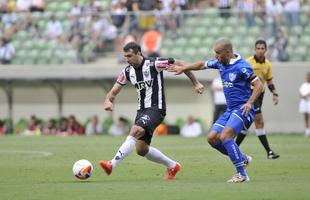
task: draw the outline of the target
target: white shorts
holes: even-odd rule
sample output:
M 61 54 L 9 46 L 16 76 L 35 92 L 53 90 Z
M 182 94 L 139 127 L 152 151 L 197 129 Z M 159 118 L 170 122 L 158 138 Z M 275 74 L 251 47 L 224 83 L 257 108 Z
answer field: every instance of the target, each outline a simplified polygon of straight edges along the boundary
M 300 101 L 299 108 L 299 112 L 302 113 L 309 113 L 310 115 L 310 100 L 303 99 Z

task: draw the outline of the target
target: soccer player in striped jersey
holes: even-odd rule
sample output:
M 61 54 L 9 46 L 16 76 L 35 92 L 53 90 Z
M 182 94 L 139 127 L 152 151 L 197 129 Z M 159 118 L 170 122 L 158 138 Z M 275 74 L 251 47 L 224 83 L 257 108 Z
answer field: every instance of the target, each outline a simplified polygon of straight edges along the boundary
M 257 40 L 255 44 L 255 55 L 247 58 L 248 63 L 253 67 L 254 73 L 257 77 L 259 77 L 263 84 L 265 89 L 266 82 L 269 89 L 273 96 L 273 104 L 276 105 L 278 104 L 278 94 L 275 88 L 274 84 L 272 80 L 273 78 L 271 64 L 269 60 L 265 58 L 265 54 L 267 50 L 267 43 L 263 40 Z M 269 145 L 264 127 L 264 123 L 262 111 L 262 107 L 264 95 L 264 89 L 263 91 L 254 103 L 255 115 L 254 121 L 256 134 L 267 153 L 267 159 L 276 159 L 281 156 L 272 151 Z M 246 135 L 245 131 L 237 136 L 236 142 L 239 147 Z
M 210 69 L 210 68 L 219 70 L 223 84 L 223 89 L 227 104 L 227 109 L 225 113 L 217 119 L 209 131 L 207 139 L 211 146 L 223 154 L 228 155 L 233 164 L 235 165 L 237 173 L 230 179 L 226 182 L 238 183 L 250 181 L 245 168 L 251 158 L 241 152 L 238 146 L 234 141 L 234 137 L 249 128 L 254 119 L 254 102 L 262 91 L 263 86 L 258 77 L 254 75 L 252 67 L 243 59 L 237 54 L 233 53 L 232 43 L 227 39 L 222 38 L 216 41 L 214 47 L 215 55 L 215 59 L 206 61 L 202 61 L 191 64 L 181 66 L 173 65 L 167 70 L 174 72 L 178 75 L 189 70 L 199 70 Z M 254 87 L 252 92 L 251 85 Z
M 166 107 L 164 87 L 163 70 L 167 69 L 172 63 L 182 64 L 181 61 L 177 61 L 172 58 L 165 59 L 163 58 L 147 58 L 142 55 L 140 46 L 137 43 L 131 42 L 124 46 L 124 56 L 129 65 L 124 69 L 121 72 L 115 84 L 106 96 L 104 103 L 104 109 L 107 111 L 112 111 L 115 98 L 121 90 L 128 82 L 135 86 L 138 97 L 138 109 L 134 124 L 131 129 L 128 136 L 125 141 L 120 147 L 113 159 L 109 161 L 100 161 L 100 165 L 104 170 L 104 171 L 108 176 L 120 164 L 123 159 L 129 155 L 135 146 L 137 154 L 144 157 L 149 160 L 167 166 L 166 180 L 171 180 L 175 177 L 176 173 L 181 170 L 181 165 L 177 162 L 173 160 L 154 147 L 150 146 L 153 132 L 158 125 L 162 122 L 166 114 Z M 186 74 L 191 80 L 194 85 L 195 89 L 198 93 L 202 93 L 203 89 L 203 86 L 190 71 Z

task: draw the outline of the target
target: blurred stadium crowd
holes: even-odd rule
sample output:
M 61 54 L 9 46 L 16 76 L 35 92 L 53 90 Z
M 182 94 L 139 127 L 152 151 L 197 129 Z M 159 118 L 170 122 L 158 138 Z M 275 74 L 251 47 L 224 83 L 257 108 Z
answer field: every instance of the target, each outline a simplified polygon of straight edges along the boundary
M 106 56 L 105 52 L 115 52 L 120 54 L 123 44 L 134 39 L 145 45 L 145 51 L 149 54 L 155 51 L 156 55 L 179 57 L 187 57 L 193 60 L 212 56 L 212 43 L 216 38 L 225 36 L 231 38 L 237 51 L 245 57 L 252 54 L 253 44 L 257 38 L 263 38 L 267 40 L 270 46 L 268 56 L 271 60 L 284 61 L 309 61 L 307 54 L 310 47 L 310 28 L 309 24 L 310 8 L 310 1 L 306 0 L 175 0 L 56 0 L 0 0 L 0 32 L 1 42 L 0 57 L 2 64 L 63 64 L 86 63 L 95 61 L 96 57 L 102 57 Z M 148 31 L 154 31 L 159 34 L 157 41 L 144 39 L 143 35 Z

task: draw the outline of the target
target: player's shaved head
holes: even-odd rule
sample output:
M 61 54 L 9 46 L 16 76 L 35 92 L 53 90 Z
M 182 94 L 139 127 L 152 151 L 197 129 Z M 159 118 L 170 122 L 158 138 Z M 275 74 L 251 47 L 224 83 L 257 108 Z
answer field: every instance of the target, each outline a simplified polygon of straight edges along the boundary
M 232 44 L 229 39 L 225 38 L 221 38 L 216 41 L 214 46 L 217 47 L 221 47 L 226 50 L 231 51 L 233 50 L 232 45 Z
M 215 54 L 216 59 L 218 59 L 220 63 L 223 63 L 224 65 L 228 65 L 230 61 L 231 58 L 233 58 L 233 51 L 232 44 L 229 39 L 223 38 L 221 38 L 217 40 L 214 45 L 214 49 L 216 56 Z

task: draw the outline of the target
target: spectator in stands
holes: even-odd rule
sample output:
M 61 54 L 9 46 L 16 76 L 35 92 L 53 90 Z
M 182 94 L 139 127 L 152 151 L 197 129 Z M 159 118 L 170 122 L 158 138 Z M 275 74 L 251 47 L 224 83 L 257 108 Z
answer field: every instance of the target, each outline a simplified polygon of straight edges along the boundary
M 36 135 L 38 136 L 41 135 L 40 123 L 36 116 L 34 115 L 33 114 L 30 118 L 30 122 L 29 122 L 27 130 L 24 131 L 23 135 L 29 136 Z
M 255 7 L 255 0 L 246 0 L 242 1 L 243 3 L 243 11 L 247 26 L 250 27 L 255 26 L 255 15 L 254 11 Z
M 181 17 L 181 10 L 178 6 L 174 0 L 169 4 L 169 6 L 170 10 L 168 14 L 168 20 L 169 18 L 168 25 L 169 29 L 174 33 L 175 37 L 177 36 L 177 29 L 180 25 Z
M 124 37 L 125 29 L 124 31 L 124 26 L 126 19 L 127 9 L 124 0 L 113 0 L 110 7 L 110 14 L 112 22 L 112 23 L 117 29 L 117 35 L 115 38 L 115 50 L 117 53 L 121 53 L 122 51 Z
M 48 120 L 46 127 L 44 127 L 42 132 L 44 136 L 45 135 L 56 135 L 57 131 L 56 126 L 56 121 L 53 119 L 49 119 L 51 120 Z
M 60 39 L 60 37 L 61 37 L 63 33 L 62 26 L 59 20 L 56 20 L 56 18 L 53 14 L 50 18 L 50 19 L 47 25 L 46 34 L 49 39 Z
M 160 57 L 160 55 L 159 51 L 161 47 L 162 35 L 157 31 L 153 29 L 150 30 L 145 32 L 142 37 L 141 42 L 141 44 L 142 52 L 148 56 L 149 57 L 154 57 L 152 58 Z
M 294 26 L 298 26 L 301 24 L 300 21 L 300 16 L 301 4 L 300 0 L 284 0 L 282 1 L 284 4 L 284 8 L 285 20 L 289 28 L 290 27 Z
M 281 21 L 281 16 L 283 8 L 279 0 L 267 0 L 266 3 L 266 21 L 268 34 L 268 38 L 274 38 L 276 35 L 276 31 L 279 27 L 280 29 Z
M 156 30 L 157 30 L 162 34 L 164 34 L 167 28 L 168 24 L 168 12 L 164 10 L 164 5 L 162 0 L 157 0 L 156 6 L 154 10 L 155 22 L 154 26 Z
M 62 118 L 61 118 L 60 122 L 60 126 L 57 130 L 57 135 L 64 136 L 68 136 L 68 129 L 69 131 L 68 124 L 68 119 L 64 117 Z
M 87 18 L 88 19 L 90 19 L 93 15 L 97 14 L 99 10 L 98 9 L 95 5 L 94 2 L 94 0 L 87 0 L 86 6 L 85 4 L 82 10 L 83 12 L 83 16 Z
M 30 27 L 29 31 L 31 35 L 32 40 L 36 41 L 37 40 L 43 38 L 43 37 L 38 24 L 34 24 L 36 25 Z
M 89 135 L 99 135 L 103 134 L 103 129 L 101 124 L 98 119 L 98 117 L 99 116 L 95 115 L 91 118 L 91 121 L 87 124 L 86 129 L 86 133 L 84 134 Z
M 1 64 L 10 64 L 15 54 L 15 48 L 9 39 L 5 37 L 3 37 L 0 42 L 0 60 Z
M 109 129 L 108 132 L 108 134 L 114 136 L 118 136 L 127 135 L 129 132 L 129 127 L 128 123 L 129 123 L 127 119 L 123 117 L 119 117 L 117 122 L 112 124 Z
M 218 0 L 218 5 L 220 16 L 221 17 L 225 18 L 229 18 L 231 15 L 231 1 L 229 0 Z
M 92 35 L 92 39 L 96 42 L 98 50 L 102 50 L 106 49 L 109 44 L 112 44 L 113 46 L 113 51 L 114 49 L 114 39 L 115 39 L 117 35 L 117 31 L 116 27 L 109 22 L 106 18 L 102 17 L 99 16 L 101 15 L 96 14 L 94 15 L 93 15 L 89 30 L 90 34 Z
M 3 120 L 0 119 L 0 135 L 5 135 L 7 131 L 7 129 Z
M 134 32 L 138 29 L 138 19 L 137 14 L 139 10 L 139 5 L 137 0 L 127 0 L 126 2 L 126 6 L 127 10 L 129 13 L 129 30 L 128 30 L 130 34 Z
M 18 12 L 28 12 L 30 11 L 31 3 L 32 0 L 17 0 L 16 4 L 16 8 Z
M 309 121 L 310 113 L 310 72 L 308 72 L 306 76 L 306 82 L 302 83 L 302 84 L 299 89 L 300 96 L 299 111 L 299 112 L 303 114 L 304 120 L 305 134 L 306 138 L 310 136 L 310 125 Z
M 43 0 L 31 0 L 31 4 L 30 11 L 33 12 L 44 12 L 45 8 L 45 1 Z
M 11 11 L 8 7 L 4 7 L 6 8 L 3 8 L 2 13 L 3 13 L 1 17 L 1 20 L 4 30 L 7 29 L 16 29 L 17 17 L 16 13 Z
M 8 5 L 8 4 L 7 0 L 0 0 L 0 13 L 2 13 L 6 12 Z
M 68 135 L 80 135 L 84 134 L 84 128 L 76 119 L 74 115 L 70 115 L 68 118 Z
M 275 40 L 270 46 L 268 51 L 266 57 L 272 61 L 277 61 L 284 62 L 289 61 L 290 57 L 286 49 L 286 48 L 288 44 L 288 38 L 287 34 L 280 29 L 278 29 L 277 32 Z
M 82 7 L 78 5 L 78 1 L 76 0 L 72 0 L 71 5 L 72 3 L 72 6 L 69 13 L 69 16 L 74 17 L 78 17 L 82 16 Z
M 226 102 L 226 101 L 223 90 L 223 86 L 222 81 L 220 77 L 213 79 L 211 88 L 213 93 L 214 112 L 213 115 L 213 123 L 225 112 L 227 107 Z
M 127 9 L 125 5 L 124 0 L 113 0 L 111 3 L 110 8 L 110 12 L 112 23 L 116 28 L 121 29 L 123 26 L 125 22 L 127 11 Z
M 181 129 L 180 135 L 184 137 L 189 137 L 187 138 L 193 137 L 197 137 L 202 134 L 202 129 L 201 125 L 197 122 L 195 121 L 194 117 L 190 115 L 187 119 L 187 122 Z

